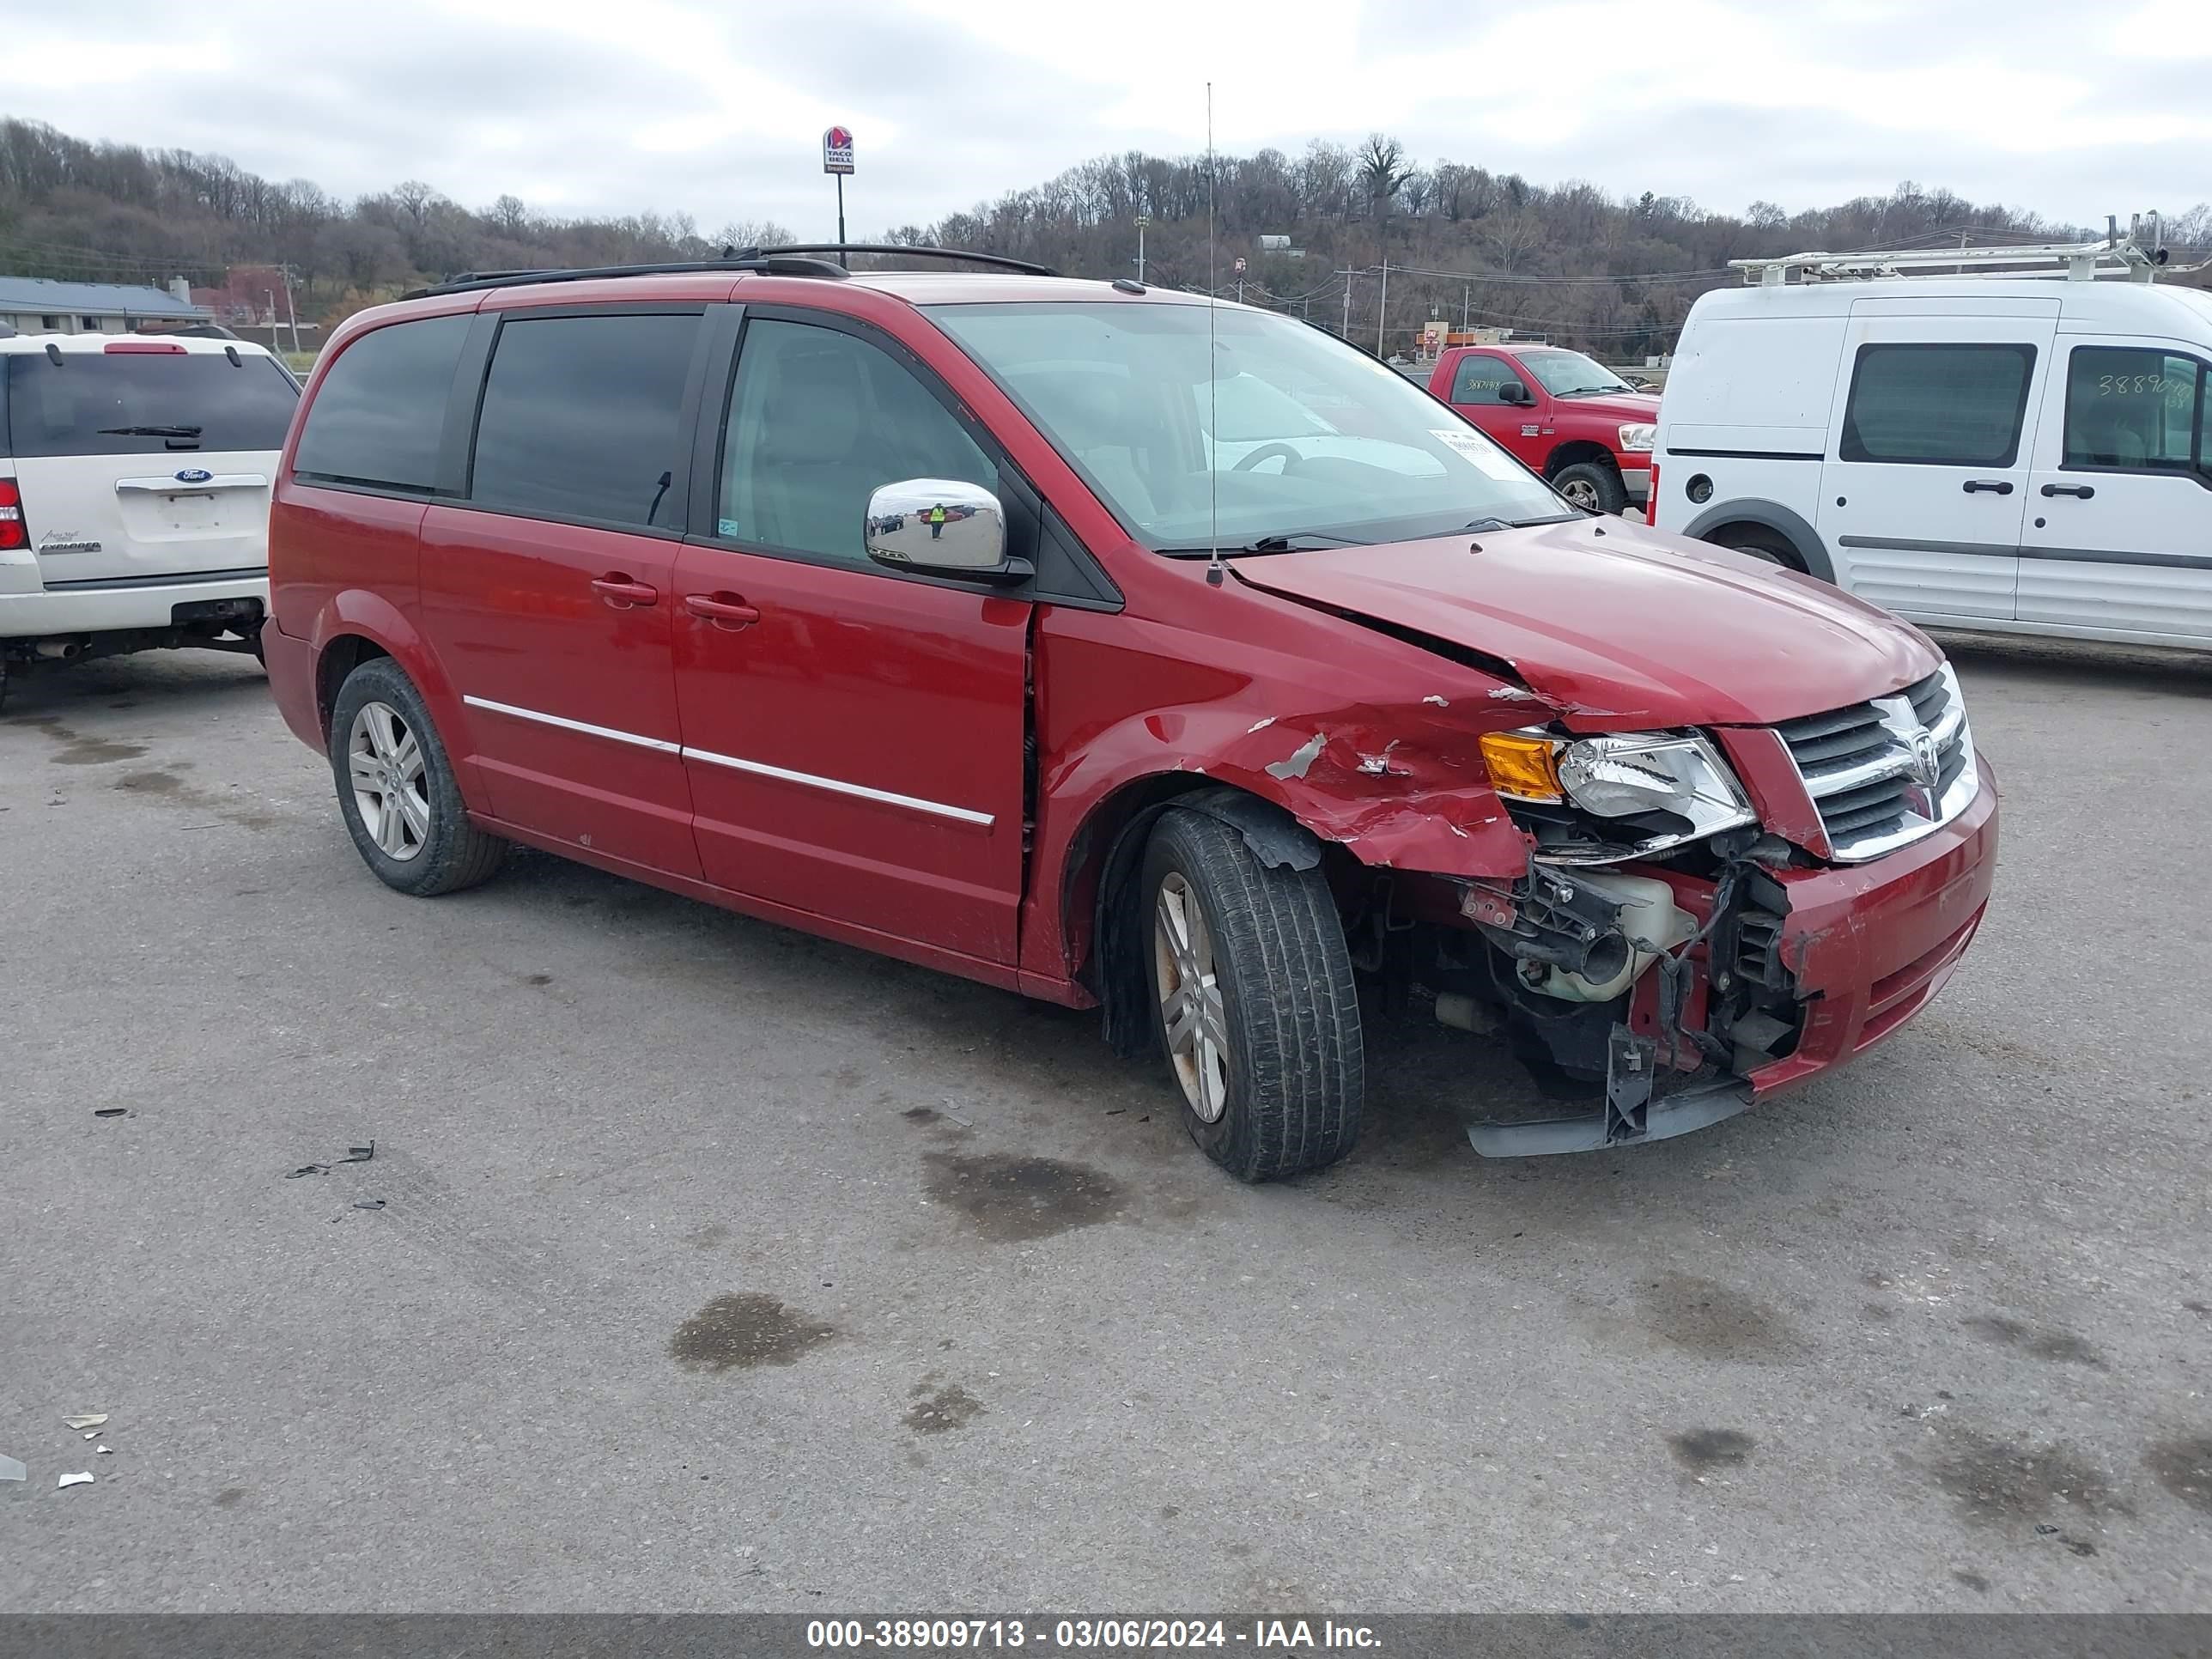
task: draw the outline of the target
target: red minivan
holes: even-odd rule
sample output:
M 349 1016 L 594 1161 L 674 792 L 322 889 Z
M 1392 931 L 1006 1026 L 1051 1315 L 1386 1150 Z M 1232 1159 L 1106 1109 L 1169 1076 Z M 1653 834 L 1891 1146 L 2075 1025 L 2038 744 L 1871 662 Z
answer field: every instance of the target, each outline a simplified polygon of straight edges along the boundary
M 1470 1066 L 1516 1058 L 1566 1109 L 1468 1128 L 1486 1154 L 1564 1152 L 1656 1139 L 1709 1123 L 1852 1057 L 1924 1006 L 1951 973 L 1984 914 L 1996 851 L 1996 799 L 1950 665 L 1914 628 L 1809 577 L 1577 508 L 1419 386 L 1324 331 L 1277 314 L 1029 269 L 853 274 L 806 249 L 672 270 L 520 273 L 453 283 L 351 319 L 323 352 L 283 453 L 271 514 L 269 676 L 288 724 L 331 761 L 340 812 L 365 862 L 391 887 L 427 896 L 483 881 L 518 841 L 702 900 L 1066 1006 L 1101 1007 L 1109 1042 L 1166 1059 L 1193 1138 L 1236 1176 L 1261 1180 L 1328 1164 L 1353 1145 L 1363 1105 L 1363 1004 L 1419 996 L 1447 1024 L 1503 1039 L 1468 1047 Z M 1303 409 L 1299 443 L 1242 441 L 1229 406 Z

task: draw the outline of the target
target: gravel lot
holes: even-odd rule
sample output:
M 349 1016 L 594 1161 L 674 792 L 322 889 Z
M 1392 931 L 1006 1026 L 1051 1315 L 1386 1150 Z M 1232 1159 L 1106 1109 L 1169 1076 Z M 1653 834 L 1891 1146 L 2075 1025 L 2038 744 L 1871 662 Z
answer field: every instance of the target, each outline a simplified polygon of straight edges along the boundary
M 19 684 L 0 721 L 0 848 L 8 981 L 0 1036 L 0 1443 L 32 1475 L 0 1491 L 0 1610 L 702 1609 L 1170 1612 L 1482 1609 L 2212 1609 L 2212 1283 L 2206 984 L 2212 977 L 2212 668 L 2063 652 L 1960 648 L 1971 709 L 2005 793 L 2004 866 L 1990 925 L 1941 1001 L 1852 1072 L 1709 1132 L 1623 1155 L 1486 1164 L 1458 1134 L 1456 1100 L 1527 1091 L 1517 1067 L 1474 1040 L 1409 1025 L 1378 1041 L 1369 1139 L 1345 1166 L 1291 1186 L 1237 1188 L 1186 1144 L 1164 1079 L 1108 1056 L 1094 1023 L 532 856 L 483 890 L 426 903 L 381 889 L 343 836 L 322 763 L 286 735 L 250 662 L 143 656 Z M 103 1456 L 59 1419 L 107 1411 Z M 284 1179 L 374 1138 L 374 1159 Z

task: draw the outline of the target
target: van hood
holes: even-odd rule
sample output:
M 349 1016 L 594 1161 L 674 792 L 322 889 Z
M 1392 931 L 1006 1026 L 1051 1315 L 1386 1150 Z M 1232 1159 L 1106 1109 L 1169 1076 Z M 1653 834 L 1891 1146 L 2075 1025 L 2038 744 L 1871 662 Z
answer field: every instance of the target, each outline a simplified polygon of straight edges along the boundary
M 1445 653 L 1491 660 L 1560 714 L 1569 728 L 1589 731 L 1700 725 L 1765 725 L 1889 694 L 1926 676 L 1942 661 L 1940 651 L 1911 624 L 1816 580 L 1748 556 L 1616 520 L 1587 520 L 1522 530 L 1240 559 L 1231 567 L 1245 584 L 1273 594 L 1435 641 Z

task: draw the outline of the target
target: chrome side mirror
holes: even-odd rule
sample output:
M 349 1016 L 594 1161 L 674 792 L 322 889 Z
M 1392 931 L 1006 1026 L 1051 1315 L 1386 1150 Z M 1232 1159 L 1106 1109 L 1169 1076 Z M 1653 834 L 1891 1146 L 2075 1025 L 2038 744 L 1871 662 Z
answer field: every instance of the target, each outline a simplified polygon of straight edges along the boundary
M 867 510 L 865 545 L 871 558 L 890 566 L 950 575 L 1006 580 L 1013 575 L 1006 556 L 1005 516 L 998 498 L 992 492 L 961 481 L 920 478 L 884 485 L 872 492 Z

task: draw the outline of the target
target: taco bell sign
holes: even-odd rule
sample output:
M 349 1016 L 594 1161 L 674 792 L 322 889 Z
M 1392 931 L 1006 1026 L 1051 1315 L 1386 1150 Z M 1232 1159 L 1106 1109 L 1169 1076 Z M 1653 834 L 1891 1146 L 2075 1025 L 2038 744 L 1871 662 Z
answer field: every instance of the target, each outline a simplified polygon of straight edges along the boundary
M 834 125 L 825 131 L 823 136 L 823 170 L 825 173 L 850 175 L 854 173 L 854 141 L 852 133 L 842 125 Z

